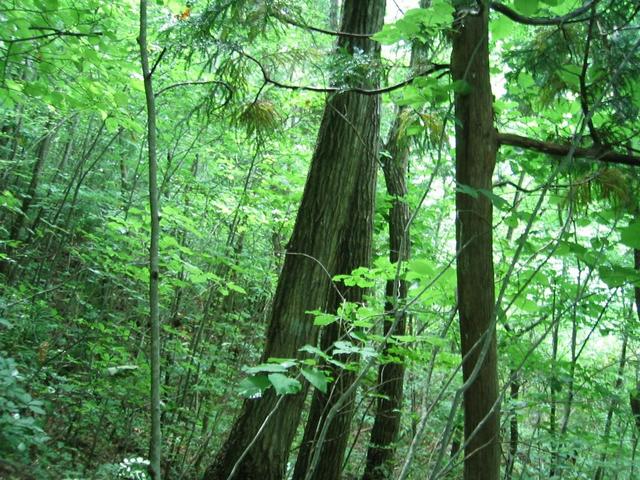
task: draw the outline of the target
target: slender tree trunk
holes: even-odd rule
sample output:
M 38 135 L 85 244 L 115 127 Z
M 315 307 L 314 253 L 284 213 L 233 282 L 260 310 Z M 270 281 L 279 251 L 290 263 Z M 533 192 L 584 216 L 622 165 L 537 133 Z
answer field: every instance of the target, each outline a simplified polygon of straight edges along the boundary
M 462 357 L 468 356 L 463 365 L 463 378 L 468 387 L 464 393 L 464 425 L 465 445 L 464 480 L 498 480 L 500 471 L 500 436 L 497 361 L 494 306 L 495 300 L 492 249 L 492 205 L 488 197 L 480 193 L 476 197 L 459 191 L 456 195 L 457 278 L 457 289 L 459 309 Z M 492 176 L 496 158 L 496 147 L 489 68 L 488 35 L 488 2 L 481 1 L 478 15 L 468 15 L 463 18 L 454 37 L 451 67 L 453 78 L 458 87 L 455 97 L 456 129 L 456 179 L 458 184 L 488 191 L 492 190 Z
M 340 0 L 330 0 L 329 21 L 329 25 L 332 30 L 336 30 L 339 28 L 340 8 Z
M 151 343 L 151 352 L 150 356 L 151 370 L 151 417 L 150 464 L 149 469 L 152 480 L 161 480 L 161 447 L 162 443 L 161 430 L 160 385 L 161 381 L 160 364 L 160 330 L 159 307 L 159 239 L 160 234 L 159 211 L 159 201 L 157 175 L 157 144 L 155 99 L 153 89 L 152 77 L 153 73 L 150 68 L 147 46 L 147 0 L 140 0 L 140 29 L 138 38 L 146 101 L 148 134 L 149 188 L 149 199 L 151 222 L 149 264 L 150 281 L 149 294 Z
M 567 395 L 564 404 L 563 414 L 561 427 L 556 440 L 553 453 L 550 477 L 562 475 L 565 465 L 564 458 L 567 456 L 562 454 L 565 438 L 568 432 L 570 419 L 573 409 L 573 405 L 575 394 L 575 372 L 578 358 L 577 353 L 577 335 L 578 331 L 577 318 L 577 304 L 578 298 L 573 304 L 571 342 L 570 346 L 571 356 L 571 361 L 569 369 L 569 379 L 567 387 Z M 577 285 L 580 285 L 580 272 L 578 275 Z M 578 288 L 576 296 L 580 297 L 580 288 Z M 556 351 L 557 349 L 557 339 L 556 341 Z
M 50 181 L 48 190 L 45 196 L 46 199 L 51 195 L 53 188 L 57 181 L 60 175 L 64 170 L 68 161 L 71 156 L 75 139 L 75 133 L 78 122 L 78 117 L 75 117 L 72 122 L 67 133 L 67 138 L 63 148 L 60 160 Z M 31 231 L 27 243 L 36 231 L 45 212 L 45 208 L 42 204 L 38 210 L 38 212 L 31 226 Z
M 377 97 L 351 93 L 332 95 L 327 101 L 302 200 L 274 298 L 262 360 L 272 357 L 287 358 L 298 356 L 301 346 L 316 343 L 318 330 L 313 325 L 313 316 L 304 313 L 311 310 L 326 309 L 332 287 L 331 275 L 351 272 L 351 268 L 344 270 L 344 265 L 351 267 L 350 253 L 351 241 L 360 244 L 353 227 L 361 224 L 359 217 L 372 221 L 379 121 L 379 101 Z M 261 398 L 246 400 L 241 413 L 215 460 L 205 473 L 205 480 L 226 480 L 230 477 L 245 480 L 279 480 L 284 478 L 289 450 L 295 434 L 305 399 L 304 392 L 279 398 L 270 387 Z M 348 0 L 344 6 L 342 30 L 355 33 L 368 33 L 381 29 L 385 2 L 381 0 Z M 367 38 L 341 37 L 337 45 L 353 53 L 356 48 L 372 54 L 377 45 Z M 363 190 L 362 177 L 373 183 Z
M 50 132 L 43 137 L 39 143 L 37 149 L 36 160 L 33 166 L 30 182 L 24 195 L 21 206 L 21 214 L 17 216 L 12 226 L 9 236 L 10 240 L 18 240 L 23 226 L 26 220 L 30 208 L 36 197 L 37 190 L 46 159 L 50 148 L 53 132 Z M 50 122 L 46 128 L 50 128 L 51 124 Z
M 614 384 L 614 390 L 616 393 L 621 391 L 623 384 L 623 377 L 627 359 L 627 354 L 628 333 L 625 329 L 617 374 Z M 605 449 L 608 445 L 609 439 L 611 431 L 613 416 L 618 406 L 619 398 L 614 396 L 611 401 L 607 414 L 604 431 L 604 443 Z M 602 453 L 600 460 L 601 464 L 597 469 L 594 478 L 596 480 L 603 480 L 605 477 L 605 470 L 604 465 L 607 457 L 606 453 Z
M 635 437 L 634 435 L 633 456 L 635 458 L 638 440 L 638 435 L 640 432 L 640 377 L 638 373 L 640 367 L 637 367 L 636 376 L 636 389 L 630 393 L 630 407 L 636 424 L 637 430 Z M 634 287 L 636 312 L 640 320 L 640 287 Z M 640 249 L 634 249 L 634 264 L 636 271 L 640 271 Z
M 558 389 L 557 370 L 557 363 L 559 336 L 559 318 L 556 318 L 555 288 L 554 290 L 553 305 L 552 350 L 552 377 L 550 387 L 550 405 L 549 428 L 549 432 L 552 444 L 551 455 L 551 463 L 549 477 L 555 476 L 555 453 L 557 449 L 557 393 Z
M 516 459 L 519 443 L 519 427 L 517 414 L 514 408 L 509 422 L 510 427 L 509 436 L 509 452 L 505 469 L 505 480 L 511 480 Z M 519 373 L 517 369 L 510 369 L 509 378 L 510 399 L 512 408 L 518 400 L 521 386 L 519 377 Z M 521 193 L 520 189 L 522 186 L 525 176 L 525 171 L 523 170 L 520 175 L 518 182 L 518 190 L 516 190 L 512 207 L 512 211 L 516 211 L 520 201 Z M 508 241 L 511 241 L 514 231 L 514 226 L 509 226 L 506 237 Z M 510 335 L 512 330 L 509 324 L 505 324 L 505 329 Z
M 6 139 L 3 146 L 2 146 L 5 151 L 4 157 L 6 160 L 6 166 L 0 175 L 0 191 L 3 191 L 7 187 L 12 170 L 13 164 L 17 153 L 19 141 L 21 135 L 22 125 L 24 116 L 23 114 L 24 106 L 21 102 L 16 108 L 15 119 L 15 125 L 12 129 L 8 124 L 3 129 L 6 133 Z M 8 148 L 10 143 L 12 147 Z
M 6 254 L 8 258 L 0 262 L 0 273 L 4 273 L 7 283 L 11 283 L 15 274 L 15 267 L 16 265 L 11 257 L 14 251 L 13 244 L 20 239 L 20 235 L 24 225 L 27 220 L 30 208 L 36 198 L 37 191 L 47 155 L 48 155 L 54 131 L 53 130 L 44 135 L 37 146 L 36 159 L 32 169 L 30 181 L 26 191 L 23 196 L 19 214 L 15 218 L 9 231 L 9 242 L 6 248 Z M 48 121 L 46 128 L 51 129 L 52 122 Z
M 379 365 L 376 414 L 370 440 L 363 480 L 386 479 L 391 478 L 393 473 L 393 458 L 400 425 L 405 367 L 403 363 L 391 362 Z M 409 255 L 409 236 L 408 225 L 410 214 L 406 200 L 407 190 L 406 179 L 409 151 L 408 144 L 400 138 L 403 117 L 407 112 L 399 108 L 385 148 L 390 157 L 382 159 L 383 170 L 387 191 L 394 199 L 389 212 L 389 256 L 391 263 L 408 260 Z M 401 335 L 405 334 L 406 314 L 399 311 L 408 294 L 408 283 L 404 280 L 387 280 L 385 311 L 390 312 L 389 318 L 385 319 L 384 334 L 388 333 L 397 318 L 394 334 Z M 388 346 L 385 346 L 383 354 L 388 353 Z

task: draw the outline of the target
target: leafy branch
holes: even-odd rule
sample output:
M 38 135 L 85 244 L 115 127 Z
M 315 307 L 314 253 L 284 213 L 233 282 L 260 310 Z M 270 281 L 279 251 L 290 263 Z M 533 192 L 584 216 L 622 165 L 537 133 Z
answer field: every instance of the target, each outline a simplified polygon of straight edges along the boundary
M 258 65 L 263 76 L 263 80 L 265 84 L 270 84 L 282 89 L 311 91 L 318 93 L 358 93 L 364 95 L 378 95 L 391 92 L 411 84 L 418 78 L 426 76 L 439 71 L 448 71 L 450 64 L 433 64 L 424 70 L 409 78 L 401 82 L 385 87 L 377 89 L 367 89 L 355 87 L 350 88 L 310 86 L 286 84 L 271 78 L 267 69 L 259 60 L 243 51 L 238 50 L 238 53 Z
M 65 36 L 70 37 L 94 37 L 103 35 L 103 32 L 98 32 L 86 33 L 66 31 L 54 28 L 44 27 L 32 27 L 31 30 L 47 31 L 51 32 L 29 37 L 9 39 L 0 38 L 0 41 L 8 44 L 12 44 L 54 37 L 61 37 Z
M 585 21 L 587 18 L 577 18 L 589 10 L 595 2 L 595 0 L 590 0 L 581 7 L 573 11 L 562 16 L 548 17 L 530 17 L 522 15 L 504 4 L 497 2 L 491 2 L 489 7 L 493 10 L 501 13 L 515 22 L 527 25 L 538 26 L 562 25 L 568 23 Z

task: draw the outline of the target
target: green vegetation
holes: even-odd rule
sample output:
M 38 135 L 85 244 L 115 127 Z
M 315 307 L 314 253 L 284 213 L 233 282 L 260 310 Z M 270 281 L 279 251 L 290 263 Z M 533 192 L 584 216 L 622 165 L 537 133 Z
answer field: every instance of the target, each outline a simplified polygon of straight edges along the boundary
M 640 397 L 640 1 L 636 0 L 412 0 L 199 0 L 195 1 L 1 0 L 0 5 L 0 479 L 384 480 L 389 479 L 634 479 L 639 477 Z

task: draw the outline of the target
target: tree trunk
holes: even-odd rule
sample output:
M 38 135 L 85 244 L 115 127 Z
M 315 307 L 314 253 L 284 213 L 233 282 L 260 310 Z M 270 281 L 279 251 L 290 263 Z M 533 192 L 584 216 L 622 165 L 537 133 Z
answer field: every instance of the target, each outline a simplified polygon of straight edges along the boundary
M 327 365 L 332 369 L 332 377 L 337 379 L 331 386 L 327 395 L 315 389 L 310 411 L 294 471 L 294 480 L 328 480 L 340 478 L 354 410 L 354 393 L 350 395 L 331 422 L 326 436 L 327 441 L 319 445 L 316 438 L 327 420 L 327 415 L 336 402 L 344 395 L 355 379 L 354 372 Z M 349 230 L 343 238 L 343 242 L 339 253 L 338 272 L 349 273 L 360 266 L 369 265 L 372 247 L 373 211 L 375 187 L 376 166 L 374 162 L 368 164 L 360 173 L 351 201 L 351 222 Z M 365 290 L 357 287 L 346 288 L 336 285 L 342 294 L 338 295 L 335 289 L 330 289 L 327 311 L 335 313 L 343 301 L 362 304 Z M 336 322 L 322 330 L 321 347 L 323 351 L 330 351 L 333 344 L 341 338 L 349 339 L 341 323 Z M 316 448 L 321 448 L 319 459 L 316 465 L 311 465 L 314 452 Z M 345 355 L 338 359 L 345 363 L 355 361 L 355 357 Z
M 316 343 L 318 331 L 313 325 L 313 317 L 304 312 L 326 309 L 332 287 L 330 276 L 343 273 L 351 273 L 353 261 L 364 256 L 350 248 L 364 249 L 370 242 L 375 186 L 375 171 L 379 125 L 379 99 L 375 96 L 366 96 L 351 92 L 331 96 L 327 101 L 302 200 L 274 298 L 263 356 L 264 361 L 271 357 L 287 358 L 299 356 L 298 350 L 304 345 Z M 278 398 L 270 387 L 261 398 L 245 400 L 242 411 L 215 460 L 205 473 L 205 480 L 227 480 L 230 475 L 239 480 L 278 480 L 284 478 L 289 450 L 296 431 L 305 397 L 304 393 Z M 380 29 L 383 21 L 385 1 L 381 0 L 348 0 L 344 5 L 342 31 L 357 33 L 369 33 Z M 370 54 L 378 51 L 376 43 L 366 38 L 340 37 L 337 48 L 358 49 Z M 360 230 L 365 223 L 369 225 L 366 232 Z M 365 81 L 367 87 L 375 86 Z
M 511 417 L 509 421 L 510 426 L 509 445 L 509 451 L 505 468 L 505 480 L 511 480 L 512 477 L 519 445 L 519 426 L 517 413 L 515 409 L 515 405 L 519 398 L 521 384 L 519 377 L 519 372 L 517 368 L 511 368 L 509 374 L 510 399 L 512 408 Z M 512 206 L 512 211 L 516 211 L 520 202 L 521 189 L 525 176 L 524 169 L 519 176 L 518 185 Z M 513 236 L 514 230 L 514 226 L 509 226 L 506 236 L 507 241 L 511 241 Z M 505 323 L 504 327 L 508 334 L 512 334 L 512 330 L 509 324 Z
M 18 240 L 23 226 L 27 218 L 30 207 L 35 200 L 38 186 L 40 182 L 40 179 L 49 150 L 54 132 L 50 131 L 40 141 L 37 148 L 36 160 L 33 166 L 30 182 L 22 200 L 21 209 L 21 214 L 17 216 L 12 226 L 9 236 L 10 240 Z M 51 128 L 51 122 L 49 122 L 45 128 Z
M 36 198 L 37 191 L 40 181 L 46 158 L 47 158 L 55 130 L 50 130 L 52 126 L 52 122 L 48 121 L 45 128 L 49 131 L 42 137 L 37 146 L 36 159 L 32 169 L 30 181 L 26 191 L 23 196 L 19 214 L 15 218 L 9 231 L 9 241 L 6 248 L 6 256 L 8 257 L 0 262 L 0 273 L 4 274 L 6 282 L 10 284 L 15 276 L 16 265 L 15 260 L 10 258 L 14 252 L 14 243 L 20 239 L 20 235 L 24 225 L 27 220 L 29 211 Z
M 363 480 L 386 479 L 391 478 L 393 471 L 393 458 L 400 425 L 400 412 L 402 405 L 404 376 L 405 370 L 404 364 L 396 362 L 380 364 L 378 373 L 377 404 L 375 420 L 372 430 Z M 408 145 L 400 139 L 400 130 L 406 110 L 399 108 L 385 148 L 390 156 L 382 160 L 385 181 L 388 194 L 394 198 L 389 214 L 389 256 L 391 263 L 407 260 L 409 255 L 409 238 L 408 225 L 410 214 L 406 199 L 407 191 L 406 180 L 409 150 Z M 388 280 L 386 286 L 386 296 L 385 311 L 390 313 L 384 324 L 384 334 L 386 335 L 396 319 L 395 334 L 401 335 L 405 334 L 406 315 L 398 310 L 407 297 L 409 284 L 404 280 Z M 384 354 L 388 353 L 388 346 L 385 346 Z
M 621 391 L 623 384 L 623 379 L 627 358 L 628 333 L 625 329 L 623 339 L 617 375 L 614 384 L 614 392 L 619 392 Z M 611 430 L 614 412 L 617 410 L 619 399 L 614 393 L 607 414 L 604 431 L 604 447 L 607 448 L 608 446 Z M 604 465 L 607 458 L 606 452 L 601 454 L 600 460 L 601 464 L 596 470 L 594 478 L 596 480 L 603 480 L 605 477 L 605 469 Z
M 330 4 L 329 17 L 329 23 L 330 29 L 335 30 L 339 29 L 340 6 L 339 0 L 331 0 Z
M 636 375 L 637 378 L 635 390 L 630 393 L 630 407 L 639 433 L 640 431 L 640 380 L 638 380 L 638 375 Z M 635 287 L 634 289 L 636 312 L 640 320 L 640 287 Z M 634 265 L 636 270 L 640 272 L 640 249 L 634 249 Z M 637 447 L 637 435 L 634 440 L 633 451 L 634 457 Z
M 464 393 L 464 425 L 465 445 L 464 480 L 498 480 L 500 469 L 500 437 L 497 362 L 494 304 L 495 300 L 492 249 L 492 205 L 488 197 L 480 192 L 476 197 L 459 191 L 456 195 L 457 278 L 457 291 L 459 308 L 462 356 L 469 356 L 463 364 L 463 378 L 468 387 Z M 487 191 L 492 190 L 492 177 L 496 156 L 496 145 L 489 70 L 488 33 L 488 2 L 482 1 L 478 15 L 467 15 L 462 19 L 454 38 L 451 67 L 453 78 L 457 83 L 455 99 L 456 127 L 456 179 L 458 184 Z
M 549 434 L 552 442 L 549 477 L 555 477 L 556 454 L 558 442 L 557 439 L 557 395 L 559 382 L 557 378 L 557 364 L 559 337 L 559 325 L 560 319 L 555 317 L 555 288 L 554 291 L 554 299 L 553 306 L 554 314 L 552 332 L 552 376 L 550 384 L 550 404 L 549 427 Z
M 151 224 L 149 262 L 149 299 L 151 342 L 150 360 L 151 366 L 151 387 L 150 398 L 151 420 L 151 434 L 149 450 L 149 472 L 152 480 L 161 480 L 161 421 L 160 392 L 161 383 L 160 360 L 159 280 L 159 259 L 160 213 L 157 174 L 157 144 L 155 99 L 152 80 L 153 72 L 150 68 L 147 46 L 147 0 L 140 0 L 140 11 L 139 34 L 138 39 L 146 100 L 149 186 L 150 224 Z

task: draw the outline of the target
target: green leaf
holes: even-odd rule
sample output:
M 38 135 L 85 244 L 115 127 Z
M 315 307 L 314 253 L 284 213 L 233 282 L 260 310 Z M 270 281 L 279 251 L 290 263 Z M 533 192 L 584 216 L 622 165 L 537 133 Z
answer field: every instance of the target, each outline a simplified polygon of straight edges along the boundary
M 640 273 L 632 268 L 617 266 L 606 266 L 599 269 L 599 275 L 602 281 L 610 288 L 615 288 L 620 287 L 628 283 L 632 283 L 636 285 L 640 284 Z
M 484 189 L 478 189 L 479 192 L 490 200 L 495 207 L 501 210 L 505 211 L 510 209 L 510 204 L 505 200 L 501 197 L 493 193 L 492 191 Z
M 269 373 L 270 372 L 286 372 L 288 368 L 281 364 L 275 363 L 265 363 L 252 367 L 248 367 L 243 370 L 247 373 L 253 374 L 265 372 Z
M 306 368 L 302 368 L 301 371 L 302 375 L 317 389 L 326 394 L 328 382 L 326 377 L 322 371 L 315 369 Z
M 247 293 L 245 289 L 238 285 L 233 282 L 229 281 L 226 285 L 226 286 L 229 290 L 234 291 L 238 293 L 245 294 Z
M 413 335 L 392 335 L 391 339 L 395 340 L 400 343 L 411 343 L 416 341 L 417 337 Z
M 580 86 L 579 80 L 582 72 L 582 67 L 577 65 L 569 64 L 564 66 L 557 71 L 558 76 L 569 86 L 579 90 Z
M 312 354 L 317 355 L 322 358 L 327 359 L 330 357 L 325 352 L 318 348 L 314 346 L 310 345 L 305 345 L 299 349 L 299 351 L 306 352 Z
M 473 198 L 478 198 L 478 189 L 469 186 L 464 184 L 457 184 L 456 191 L 459 193 L 467 194 Z
M 621 241 L 623 244 L 635 249 L 640 249 L 640 221 L 636 221 L 631 223 L 626 227 L 620 229 Z
M 304 312 L 315 316 L 314 321 L 314 326 L 324 326 L 329 325 L 337 321 L 339 317 L 316 310 L 311 311 Z
M 262 392 L 267 389 L 270 385 L 268 378 L 264 375 L 253 375 L 255 376 L 248 377 L 242 380 L 239 385 L 240 389 L 239 394 L 245 397 L 257 397 L 261 396 Z
M 539 0 L 514 0 L 514 5 L 516 10 L 524 15 L 532 15 L 536 13 L 539 7 Z
M 302 389 L 302 385 L 298 380 L 290 378 L 280 373 L 275 373 L 268 375 L 269 382 L 273 385 L 278 395 L 294 394 L 298 392 Z
M 40 401 L 32 400 L 28 405 L 29 410 L 36 414 L 44 414 L 46 413 L 44 409 L 42 407 L 43 403 Z
M 514 304 L 517 308 L 526 313 L 535 313 L 539 311 L 539 307 L 536 302 L 527 298 L 523 295 L 520 295 L 514 302 Z
M 118 107 L 125 107 L 128 105 L 129 101 L 129 95 L 123 92 L 115 92 L 114 95 L 114 101 Z
M 507 37 L 513 33 L 513 22 L 506 17 L 501 15 L 496 19 L 491 21 L 490 26 L 491 36 L 494 41 L 503 39 Z
M 463 95 L 467 95 L 471 93 L 472 89 L 471 85 L 466 81 L 464 80 L 457 80 L 452 83 L 452 88 L 454 92 Z
M 419 276 L 426 277 L 432 277 L 434 274 L 434 268 L 432 263 L 422 259 L 415 259 L 408 262 L 408 267 L 409 271 L 416 272 Z
M 517 227 L 519 223 L 518 216 L 514 214 L 509 215 L 509 216 L 504 218 L 504 221 L 505 225 L 511 228 L 515 228 Z
M 372 36 L 371 38 L 376 41 L 384 45 L 390 45 L 395 43 L 399 41 L 402 37 L 401 33 L 395 25 L 384 25 L 383 29 Z

